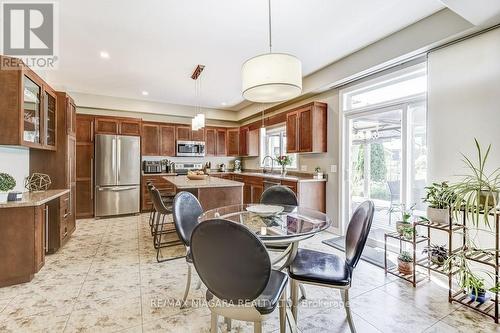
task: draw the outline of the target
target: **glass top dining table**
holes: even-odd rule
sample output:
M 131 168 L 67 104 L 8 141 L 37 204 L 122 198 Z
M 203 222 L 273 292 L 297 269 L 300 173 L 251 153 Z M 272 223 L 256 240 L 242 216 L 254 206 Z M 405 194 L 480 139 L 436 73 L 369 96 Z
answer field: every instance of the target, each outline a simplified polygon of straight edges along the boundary
M 330 218 L 325 214 L 319 211 L 298 206 L 278 205 L 272 205 L 274 209 L 283 211 L 273 214 L 267 214 L 251 212 L 259 205 L 255 204 L 241 204 L 221 207 L 209 210 L 204 213 L 199 217 L 199 221 L 202 222 L 207 220 L 220 218 L 243 224 L 258 236 L 264 244 L 287 244 L 296 242 L 310 237 L 328 228 L 332 222 Z

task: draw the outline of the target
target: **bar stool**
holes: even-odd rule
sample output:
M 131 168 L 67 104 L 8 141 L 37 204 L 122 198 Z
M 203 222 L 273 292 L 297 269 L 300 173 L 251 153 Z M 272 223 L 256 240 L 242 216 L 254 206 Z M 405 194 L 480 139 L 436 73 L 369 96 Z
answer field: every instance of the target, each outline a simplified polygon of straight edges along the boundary
M 160 249 L 173 246 L 182 244 L 179 239 L 173 240 L 162 241 L 162 236 L 172 235 L 176 235 L 176 230 L 173 222 L 166 222 L 166 217 L 172 213 L 172 210 L 166 207 L 163 200 L 161 195 L 158 189 L 152 187 L 151 192 L 151 196 L 155 212 L 155 220 L 153 223 L 153 243 L 154 247 L 157 251 L 156 257 L 158 262 L 162 262 L 174 259 L 160 259 Z

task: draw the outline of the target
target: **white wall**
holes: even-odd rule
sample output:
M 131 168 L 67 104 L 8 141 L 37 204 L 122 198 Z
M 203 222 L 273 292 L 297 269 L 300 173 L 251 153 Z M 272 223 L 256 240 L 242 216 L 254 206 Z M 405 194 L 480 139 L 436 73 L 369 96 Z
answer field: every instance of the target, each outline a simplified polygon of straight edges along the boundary
M 478 139 L 482 146 L 493 144 L 488 163 L 490 171 L 500 166 L 500 28 L 428 54 L 428 178 L 429 182 L 445 180 L 457 181 L 461 178 L 456 176 L 468 172 L 464 167 L 460 153 L 464 153 L 468 157 L 475 158 L 474 138 Z M 494 237 L 485 232 L 479 232 L 475 240 L 476 244 L 480 247 L 494 247 Z M 437 232 L 431 235 L 434 243 L 444 244 L 448 242 L 443 234 Z
M 429 181 L 440 180 L 454 180 L 454 175 L 463 174 L 464 170 L 460 153 L 475 157 L 474 137 L 484 146 L 492 143 L 492 150 L 489 160 L 490 169 L 500 167 L 500 27 L 494 30 L 431 53 L 428 59 L 428 177 Z
M 0 146 L 0 173 L 7 173 L 14 177 L 16 182 L 16 186 L 14 190 L 24 191 L 24 182 L 25 178 L 29 175 L 29 150 L 26 148 L 10 147 L 4 146 Z

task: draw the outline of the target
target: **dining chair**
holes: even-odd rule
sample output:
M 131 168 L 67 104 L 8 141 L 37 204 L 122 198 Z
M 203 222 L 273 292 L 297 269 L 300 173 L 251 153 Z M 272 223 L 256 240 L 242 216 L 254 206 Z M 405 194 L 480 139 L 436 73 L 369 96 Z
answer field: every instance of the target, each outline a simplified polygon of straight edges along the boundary
M 292 314 L 297 321 L 298 289 L 298 283 L 311 284 L 319 286 L 340 289 L 342 299 L 351 332 L 356 332 L 350 309 L 349 298 L 349 290 L 351 286 L 352 276 L 354 270 L 360 258 L 368 237 L 372 222 L 374 213 L 374 205 L 372 201 L 365 201 L 359 205 L 353 214 L 349 223 L 346 234 L 345 255 L 345 260 L 336 255 L 307 249 L 299 249 L 295 258 L 289 268 L 289 275 L 291 279 Z
M 281 185 L 275 185 L 268 188 L 263 192 L 261 196 L 260 203 L 265 204 L 272 205 L 272 204 L 293 206 L 297 206 L 299 205 L 297 197 L 293 191 L 289 187 Z M 283 252 L 287 250 L 290 244 L 284 243 L 282 244 L 278 243 L 275 244 L 266 244 L 267 249 L 274 252 Z M 301 299 L 306 299 L 306 292 L 304 287 L 300 283 L 299 286 L 302 295 Z
M 171 214 L 172 210 L 166 207 L 165 203 L 162 198 L 162 196 L 158 189 L 152 187 L 150 193 L 154 208 L 155 212 L 154 211 L 153 234 L 153 243 L 154 247 L 157 251 L 156 258 L 158 262 L 163 262 L 172 259 L 160 259 L 160 252 L 161 248 L 169 247 L 181 244 L 180 240 L 174 239 L 162 240 L 162 237 L 170 236 L 176 233 L 174 223 L 167 221 L 167 216 Z
M 262 193 L 260 201 L 263 204 L 274 204 L 283 205 L 298 206 L 298 201 L 297 197 L 293 191 L 289 187 L 281 185 L 275 185 L 268 188 Z
M 192 260 L 190 248 L 190 241 L 192 232 L 198 223 L 198 218 L 203 212 L 201 205 L 196 197 L 192 194 L 188 192 L 182 191 L 177 194 L 174 199 L 173 210 L 173 219 L 177 233 L 179 238 L 186 248 L 186 261 L 188 268 L 187 280 L 181 308 L 185 308 L 185 303 L 190 290 L 192 273 L 192 267 L 191 269 Z M 198 289 L 199 285 L 195 288 Z
M 211 333 L 217 333 L 218 316 L 225 316 L 229 331 L 231 319 L 254 322 L 254 333 L 262 333 L 262 324 L 274 311 L 279 306 L 280 332 L 286 332 L 286 287 L 288 280 L 287 274 L 272 269 L 270 258 L 264 245 L 258 237 L 242 224 L 222 219 L 211 219 L 198 224 L 192 232 L 191 241 L 191 250 L 193 263 L 197 272 L 207 289 L 207 301 L 211 314 Z

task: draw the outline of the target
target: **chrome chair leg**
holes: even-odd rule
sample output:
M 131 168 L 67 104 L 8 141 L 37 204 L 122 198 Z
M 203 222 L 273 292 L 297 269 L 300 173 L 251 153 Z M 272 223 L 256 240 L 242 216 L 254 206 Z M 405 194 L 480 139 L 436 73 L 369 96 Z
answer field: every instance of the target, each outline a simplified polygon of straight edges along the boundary
M 350 329 L 351 333 L 356 333 L 356 331 L 353 320 L 350 308 L 349 293 L 348 289 L 343 289 L 345 290 L 341 290 L 341 295 L 345 310 L 346 311 L 347 319 Z
M 213 333 L 217 333 L 218 331 L 217 325 L 218 323 L 218 315 L 214 312 L 212 312 L 211 317 L 211 327 L 210 332 Z
M 254 333 L 262 333 L 262 323 L 261 321 L 259 322 L 254 322 Z
M 291 308 L 292 314 L 296 322 L 297 321 L 297 317 L 298 297 L 298 283 L 297 281 L 292 279 L 291 282 L 291 299 L 292 303 Z
M 286 331 L 286 319 L 287 301 L 287 297 L 286 288 L 285 288 L 280 298 L 279 307 L 279 311 L 280 333 L 285 333 Z
M 182 301 L 181 309 L 183 309 L 187 307 L 186 305 L 186 301 L 189 293 L 191 283 L 191 279 L 192 271 L 191 265 L 188 264 L 188 271 L 186 285 L 184 295 Z
M 306 298 L 306 293 L 305 288 L 303 284 L 299 284 L 300 291 L 302 296 L 300 297 L 299 301 L 307 299 Z
M 231 318 L 227 317 L 226 316 L 224 320 L 226 324 L 226 328 L 227 332 L 230 332 L 232 328 L 232 323 Z

